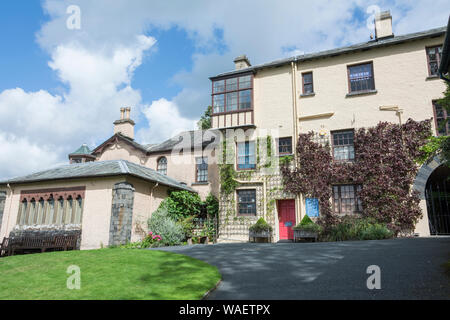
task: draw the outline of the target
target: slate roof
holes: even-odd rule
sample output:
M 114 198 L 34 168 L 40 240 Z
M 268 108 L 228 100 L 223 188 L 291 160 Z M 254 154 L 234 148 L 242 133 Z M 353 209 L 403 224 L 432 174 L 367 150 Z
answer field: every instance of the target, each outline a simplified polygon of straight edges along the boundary
M 375 40 L 330 50 L 300 55 L 288 58 L 277 60 L 267 63 L 257 65 L 242 69 L 219 74 L 210 78 L 211 80 L 222 77 L 231 75 L 251 72 L 255 72 L 260 69 L 279 66 L 293 62 L 302 62 L 321 58 L 325 58 L 353 52 L 388 46 L 405 42 L 417 40 L 436 36 L 440 36 L 444 34 L 446 30 L 446 27 L 442 27 L 438 28 L 428 30 L 410 34 Z
M 19 184 L 36 182 L 54 180 L 62 180 L 84 178 L 89 178 L 113 176 L 127 175 L 136 177 L 147 181 L 158 182 L 159 184 L 179 189 L 195 192 L 197 192 L 181 182 L 159 173 L 152 169 L 124 160 L 112 160 L 108 161 L 88 162 L 85 163 L 66 165 L 51 169 L 4 181 L 0 181 L 0 185 L 13 184 Z
M 70 154 L 69 155 L 69 156 L 74 155 L 91 155 L 91 151 L 92 152 L 89 147 L 85 144 L 84 144 L 77 149 L 77 150 Z

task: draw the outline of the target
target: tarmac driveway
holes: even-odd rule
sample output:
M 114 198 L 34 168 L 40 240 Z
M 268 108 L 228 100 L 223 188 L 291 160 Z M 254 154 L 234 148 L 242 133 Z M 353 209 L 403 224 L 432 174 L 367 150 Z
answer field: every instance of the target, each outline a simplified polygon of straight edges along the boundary
M 184 254 L 205 261 L 218 267 L 223 277 L 223 281 L 209 297 L 209 299 L 345 299 L 450 299 L 450 277 L 444 274 L 443 264 L 450 259 L 450 238 L 418 238 L 375 241 L 367 241 L 328 243 L 296 243 L 256 244 L 247 243 L 185 246 L 157 249 Z M 370 275 L 366 272 L 369 265 L 376 265 L 380 267 L 381 275 L 381 289 L 368 290 L 366 281 Z

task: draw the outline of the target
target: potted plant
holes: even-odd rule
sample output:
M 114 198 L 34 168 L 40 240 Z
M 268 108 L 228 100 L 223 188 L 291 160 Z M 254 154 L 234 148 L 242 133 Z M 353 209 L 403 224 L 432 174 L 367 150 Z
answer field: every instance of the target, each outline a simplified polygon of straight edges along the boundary
M 321 227 L 312 221 L 309 217 L 310 216 L 305 215 L 304 217 L 298 225 L 293 228 L 294 230 L 294 242 L 297 242 L 297 239 L 309 239 L 315 241 L 317 241 L 318 235 L 321 231 Z
M 270 242 L 272 235 L 272 226 L 271 226 L 261 217 L 255 224 L 249 227 L 249 242 L 253 238 L 254 241 L 258 240 L 256 239 L 262 240 L 266 242 Z

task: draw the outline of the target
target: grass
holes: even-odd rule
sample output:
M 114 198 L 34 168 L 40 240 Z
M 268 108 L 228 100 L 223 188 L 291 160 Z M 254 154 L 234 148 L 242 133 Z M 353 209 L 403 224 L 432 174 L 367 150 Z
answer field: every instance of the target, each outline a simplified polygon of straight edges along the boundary
M 221 276 L 217 268 L 199 260 L 178 254 L 160 251 L 131 249 L 101 249 L 99 250 L 56 252 L 6 257 L 0 259 L 0 299 L 74 300 L 83 299 L 108 300 L 112 299 L 123 300 L 160 300 L 201 299 L 205 292 L 212 288 L 219 280 Z M 66 283 L 68 278 L 72 275 L 67 273 L 67 268 L 72 265 L 80 266 L 81 276 L 81 289 L 68 290 Z

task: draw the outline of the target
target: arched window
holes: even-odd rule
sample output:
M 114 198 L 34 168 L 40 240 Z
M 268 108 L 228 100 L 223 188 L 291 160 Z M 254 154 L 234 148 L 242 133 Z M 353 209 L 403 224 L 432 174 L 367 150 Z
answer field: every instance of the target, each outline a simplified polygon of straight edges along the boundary
M 35 221 L 36 209 L 36 202 L 34 198 L 30 200 L 30 206 L 27 219 L 26 225 L 33 225 L 34 221 Z
M 49 196 L 51 197 L 47 200 L 46 212 L 45 224 L 53 224 L 54 222 L 55 204 L 55 200 L 54 202 L 53 196 Z
M 77 224 L 81 224 L 83 205 L 83 200 L 81 196 L 79 196 L 76 198 L 75 207 L 75 218 L 73 223 Z
M 56 225 L 60 225 L 63 224 L 63 220 L 64 206 L 64 200 L 61 196 L 58 200 L 57 205 L 57 212 L 55 216 L 55 223 Z
M 28 205 L 28 203 L 26 199 L 24 199 L 21 203 L 21 204 L 18 217 L 17 220 L 17 224 L 20 225 L 25 225 L 26 223 L 26 217 Z
M 70 224 L 72 223 L 73 215 L 73 199 L 70 195 L 67 200 L 64 217 L 63 224 Z
M 167 175 L 167 159 L 166 157 L 162 157 L 158 159 L 157 166 L 157 171 L 162 174 Z
M 40 198 L 37 205 L 37 213 L 36 215 L 34 224 L 35 224 L 39 225 L 43 223 L 44 206 L 45 202 L 44 202 L 43 198 Z

